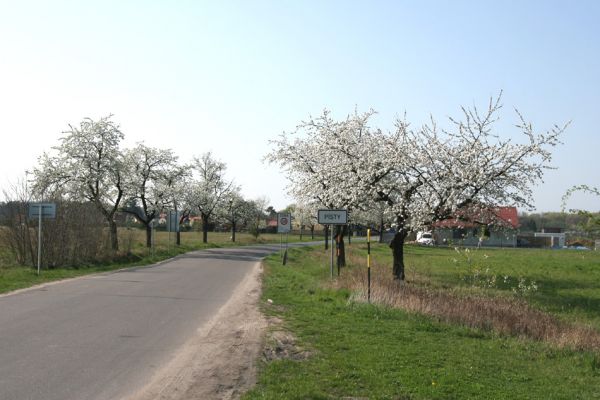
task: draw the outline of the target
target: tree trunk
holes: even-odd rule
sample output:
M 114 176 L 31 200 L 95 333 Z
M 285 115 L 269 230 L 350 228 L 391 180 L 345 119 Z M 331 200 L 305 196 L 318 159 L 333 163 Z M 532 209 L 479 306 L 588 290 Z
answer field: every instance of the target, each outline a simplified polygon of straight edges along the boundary
M 100 211 L 107 221 L 109 226 L 109 238 L 112 251 L 116 253 L 119 250 L 118 241 L 117 225 L 114 219 L 114 215 L 116 211 L 116 206 L 110 211 L 106 210 L 103 205 L 97 198 L 94 202 L 95 207 Z
M 404 280 L 405 278 L 404 270 L 403 249 L 404 243 L 407 233 L 404 228 L 400 228 L 389 245 L 392 250 L 393 258 L 393 273 L 394 279 Z
M 300 225 L 300 238 L 299 236 L 300 241 L 302 241 L 303 235 L 303 225 Z
M 203 214 L 202 215 L 202 223 L 203 239 L 203 243 L 207 243 L 208 242 L 207 237 L 208 239 L 208 225 L 209 219 L 207 215 Z
M 179 246 L 180 246 L 181 242 L 181 233 L 179 229 L 178 229 L 176 233 L 176 245 Z
M 232 223 L 232 237 L 231 235 L 232 242 L 235 242 L 236 240 L 236 236 L 235 238 L 236 232 L 236 223 L 234 220 Z
M 109 221 L 109 232 L 111 245 L 111 249 L 115 252 L 119 251 L 118 240 L 117 225 L 115 221 L 111 218 Z
M 325 250 L 328 250 L 329 246 L 328 247 L 329 239 L 329 225 L 325 225 L 324 233 L 325 237 Z
M 312 225 L 310 230 L 311 232 L 311 240 L 314 240 L 314 225 Z
M 146 229 L 146 244 L 147 248 L 151 248 L 152 246 L 152 228 L 151 224 L 152 222 L 148 223 L 145 227 Z
M 348 244 L 351 245 L 351 242 L 352 230 L 350 225 L 347 226 L 348 230 Z
M 385 242 L 384 241 L 383 235 L 384 227 L 384 221 L 382 217 L 380 221 L 380 225 L 379 227 L 380 233 L 378 242 L 381 243 Z

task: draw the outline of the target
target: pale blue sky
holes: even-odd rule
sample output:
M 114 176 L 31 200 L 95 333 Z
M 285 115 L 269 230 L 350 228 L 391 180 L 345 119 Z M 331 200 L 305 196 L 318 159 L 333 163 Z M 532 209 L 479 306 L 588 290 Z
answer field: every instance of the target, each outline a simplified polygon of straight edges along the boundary
M 268 141 L 326 106 L 341 118 L 355 108 L 379 110 L 376 124 L 389 129 L 395 115 L 407 112 L 408 119 L 418 126 L 432 114 L 439 120 L 458 115 L 459 105 L 486 105 L 489 97 L 504 89 L 504 111 L 499 130 L 514 136 L 515 106 L 540 130 L 573 120 L 555 157 L 556 170 L 546 173 L 546 183 L 534 190 L 538 210 L 559 210 L 561 196 L 572 184 L 600 185 L 597 159 L 600 147 L 599 117 L 600 93 L 600 2 L 590 1 L 122 1 L 0 1 L 0 130 L 3 140 L 0 162 L 0 186 L 22 175 L 43 151 L 55 144 L 67 124 L 112 113 L 126 135 L 128 145 L 145 139 L 147 144 L 173 148 L 184 161 L 209 150 L 228 164 L 230 174 L 248 197 L 267 196 L 278 209 L 292 201 L 284 197 L 285 181 L 275 168 L 260 161 L 269 148 Z M 576 196 L 568 206 L 600 210 L 600 199 L 589 196 Z

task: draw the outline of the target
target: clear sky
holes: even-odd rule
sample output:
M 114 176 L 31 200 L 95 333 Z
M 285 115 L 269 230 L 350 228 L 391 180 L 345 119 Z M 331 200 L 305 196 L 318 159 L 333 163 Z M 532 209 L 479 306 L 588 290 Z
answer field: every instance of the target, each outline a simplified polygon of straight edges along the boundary
M 172 148 L 184 162 L 208 150 L 227 163 L 229 176 L 242 186 L 245 197 L 267 196 L 277 209 L 293 201 L 285 196 L 285 180 L 275 167 L 261 162 L 271 139 L 326 107 L 341 118 L 354 110 L 378 109 L 376 124 L 385 129 L 391 128 L 394 117 L 405 112 L 414 126 L 425 122 L 430 113 L 442 122 L 448 116 L 459 116 L 459 105 L 485 105 L 490 97 L 504 90 L 500 135 L 515 135 L 515 106 L 541 131 L 572 120 L 561 147 L 555 150 L 555 170 L 547 172 L 544 184 L 534 189 L 538 211 L 560 210 L 560 197 L 573 183 L 600 186 L 600 131 L 600 1 L 251 1 L 75 1 L 0 0 L 0 186 L 4 187 L 34 165 L 39 155 L 55 144 L 69 123 L 76 124 L 84 117 L 96 118 L 112 113 L 126 135 L 126 146 L 142 140 L 155 147 Z M 592 196 L 575 196 L 568 206 L 600 211 L 600 199 Z

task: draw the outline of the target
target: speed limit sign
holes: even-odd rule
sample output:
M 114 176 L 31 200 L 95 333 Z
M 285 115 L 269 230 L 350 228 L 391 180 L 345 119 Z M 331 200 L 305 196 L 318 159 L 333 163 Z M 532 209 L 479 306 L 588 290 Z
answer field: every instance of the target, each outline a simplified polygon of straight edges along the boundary
M 289 233 L 291 230 L 291 215 L 289 214 L 278 214 L 278 221 L 277 232 L 280 233 Z

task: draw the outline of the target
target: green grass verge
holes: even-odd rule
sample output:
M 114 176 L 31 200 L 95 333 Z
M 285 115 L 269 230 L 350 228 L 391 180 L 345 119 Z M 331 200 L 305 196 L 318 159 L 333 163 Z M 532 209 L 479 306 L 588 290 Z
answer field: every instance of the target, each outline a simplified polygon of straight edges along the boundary
M 433 319 L 388 308 L 351 302 L 349 291 L 328 288 L 328 269 L 326 256 L 321 249 L 291 249 L 287 266 L 281 266 L 278 256 L 269 257 L 266 261 L 263 298 L 273 300 L 273 305 L 265 305 L 265 312 L 284 319 L 284 328 L 296 334 L 300 346 L 311 351 L 312 355 L 304 361 L 281 360 L 262 363 L 258 385 L 243 399 L 337 399 L 341 398 L 404 399 L 600 399 L 600 354 L 556 349 L 541 342 L 498 336 L 493 333 L 440 323 Z M 450 264 L 451 250 L 410 248 L 407 263 L 417 268 L 429 268 L 439 285 L 449 285 L 445 279 L 455 280 Z M 550 257 L 542 256 L 533 271 L 546 274 L 548 264 L 555 260 L 553 252 Z M 580 281 L 565 272 L 558 272 L 549 291 L 562 286 L 561 276 L 570 281 Z M 430 256 L 441 260 L 438 269 L 424 260 Z M 381 257 L 390 251 L 382 246 L 375 249 L 375 256 Z M 502 265 L 500 249 L 494 256 L 498 258 L 498 265 Z M 506 268 L 520 268 L 516 262 Z M 558 261 L 551 269 L 560 269 Z M 593 266 L 581 265 L 584 270 Z M 515 257 L 508 253 L 508 261 Z M 422 264 L 415 262 L 422 257 Z M 530 257 L 523 253 L 524 260 Z

